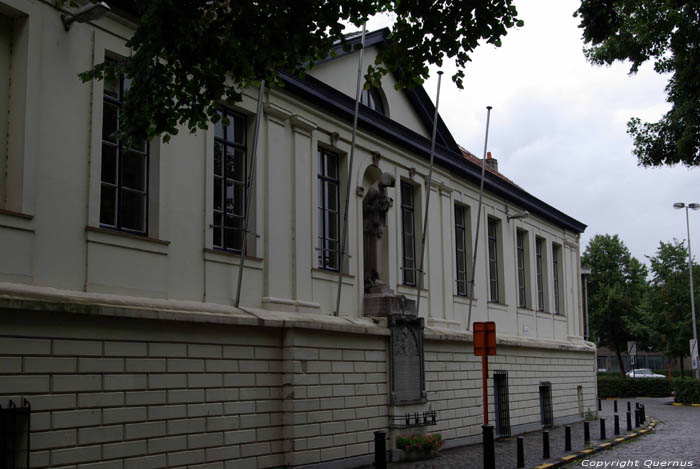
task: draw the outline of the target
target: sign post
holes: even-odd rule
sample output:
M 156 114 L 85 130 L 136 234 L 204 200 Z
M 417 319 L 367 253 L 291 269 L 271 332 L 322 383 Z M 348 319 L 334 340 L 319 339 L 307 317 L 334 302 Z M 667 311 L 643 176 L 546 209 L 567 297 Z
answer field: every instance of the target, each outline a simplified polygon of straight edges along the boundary
M 637 341 L 627 341 L 627 351 L 633 373 L 633 377 L 636 377 L 636 369 Z
M 495 469 L 495 452 L 493 426 L 488 425 L 488 391 L 487 387 L 488 379 L 488 355 L 496 355 L 496 345 L 495 322 L 477 322 L 473 323 L 473 332 L 474 354 L 482 357 L 482 375 L 483 397 L 484 406 L 483 413 L 483 469 Z
M 692 369 L 697 369 L 698 367 L 698 353 L 697 340 L 695 339 L 690 339 L 689 344 L 690 342 L 690 354 L 692 362 Z
M 488 369 L 488 355 L 496 355 L 496 329 L 495 322 L 491 321 L 489 322 L 476 322 L 473 324 L 474 350 L 474 355 L 482 357 L 482 381 L 483 391 L 484 413 L 484 425 L 488 425 L 488 399 L 487 395 Z

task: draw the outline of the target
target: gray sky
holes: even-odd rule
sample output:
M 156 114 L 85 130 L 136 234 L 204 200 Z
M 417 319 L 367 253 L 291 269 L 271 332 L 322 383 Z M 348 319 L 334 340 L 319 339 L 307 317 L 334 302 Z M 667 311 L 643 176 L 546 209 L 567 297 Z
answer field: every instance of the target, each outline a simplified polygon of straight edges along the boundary
M 647 263 L 646 255 L 654 255 L 660 240 L 686 239 L 685 212 L 671 208 L 674 201 L 700 202 L 697 186 L 699 170 L 682 167 L 647 169 L 639 167 L 632 151 L 632 141 L 626 132 L 626 124 L 631 116 L 655 122 L 668 110 L 664 92 L 666 77 L 658 76 L 648 63 L 635 75 L 628 75 L 629 65 L 620 63 L 610 67 L 596 67 L 586 62 L 582 49 L 581 31 L 572 15 L 580 3 L 575 0 L 515 0 L 520 16 L 526 26 L 509 32 L 500 48 L 484 45 L 478 48 L 466 70 L 465 89 L 460 91 L 448 78 L 455 71 L 451 64 L 445 66 L 440 103 L 440 113 L 458 142 L 478 156 L 482 156 L 487 105 L 493 106 L 488 149 L 498 159 L 500 171 L 532 194 L 587 225 L 581 244 L 582 253 L 592 236 L 599 233 L 618 234 L 636 258 Z M 700 212 L 690 212 L 691 245 L 699 253 Z M 432 78 L 423 85 L 434 102 L 437 84 L 436 78 Z M 386 19 L 378 18 L 368 23 L 368 31 L 388 25 Z

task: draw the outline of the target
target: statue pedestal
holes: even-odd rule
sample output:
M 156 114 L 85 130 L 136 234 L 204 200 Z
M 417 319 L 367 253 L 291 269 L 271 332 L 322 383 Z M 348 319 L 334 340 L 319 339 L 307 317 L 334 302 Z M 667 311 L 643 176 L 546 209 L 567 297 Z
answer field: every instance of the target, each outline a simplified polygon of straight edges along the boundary
M 416 316 L 415 301 L 406 299 L 404 296 L 397 295 L 389 288 L 384 284 L 378 284 L 367 289 L 364 298 L 363 312 L 366 317 L 386 317 L 394 315 Z

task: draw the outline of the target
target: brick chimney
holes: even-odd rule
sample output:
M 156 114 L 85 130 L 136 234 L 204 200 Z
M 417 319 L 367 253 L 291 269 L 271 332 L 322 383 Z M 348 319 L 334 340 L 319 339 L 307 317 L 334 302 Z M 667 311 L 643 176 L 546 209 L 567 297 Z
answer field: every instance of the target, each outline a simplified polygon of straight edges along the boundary
M 493 158 L 491 152 L 487 152 L 487 157 L 485 162 L 488 167 L 497 172 L 498 172 L 498 163 L 497 159 Z

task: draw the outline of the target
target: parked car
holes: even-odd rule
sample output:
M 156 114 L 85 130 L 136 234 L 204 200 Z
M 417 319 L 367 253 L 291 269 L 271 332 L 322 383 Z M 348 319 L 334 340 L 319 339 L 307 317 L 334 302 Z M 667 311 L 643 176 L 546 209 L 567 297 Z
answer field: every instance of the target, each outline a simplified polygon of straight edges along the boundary
M 640 368 L 640 369 L 631 370 L 626 373 L 626 376 L 630 378 L 665 378 L 665 376 L 663 375 L 653 373 L 651 369 Z

